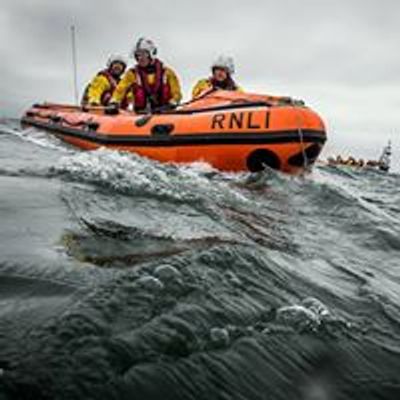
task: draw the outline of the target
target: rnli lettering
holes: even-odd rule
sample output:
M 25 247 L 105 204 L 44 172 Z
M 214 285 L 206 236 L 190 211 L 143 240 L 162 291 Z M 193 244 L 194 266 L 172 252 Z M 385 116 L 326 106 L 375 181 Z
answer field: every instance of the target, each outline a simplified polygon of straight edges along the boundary
M 243 127 L 244 117 L 244 113 L 240 112 L 242 113 L 234 113 L 230 114 L 229 123 L 229 129 L 242 129 Z
M 223 114 L 215 114 L 213 117 L 212 121 L 212 125 L 211 129 L 216 129 L 217 124 L 220 129 L 224 129 L 224 127 L 223 123 L 225 120 L 226 116 Z
M 247 125 L 248 129 L 260 129 L 261 126 L 257 124 L 254 124 L 253 121 L 253 112 L 249 112 L 248 115 L 248 121 Z
M 265 129 L 269 129 L 270 123 L 270 113 L 268 110 L 265 115 Z
M 231 130 L 246 129 L 261 129 L 263 124 L 265 129 L 269 128 L 270 119 L 270 115 L 269 111 L 267 111 L 264 118 L 262 118 L 261 113 L 257 113 L 250 111 L 252 112 L 239 112 L 227 114 L 218 113 L 213 116 L 211 125 L 211 129 Z

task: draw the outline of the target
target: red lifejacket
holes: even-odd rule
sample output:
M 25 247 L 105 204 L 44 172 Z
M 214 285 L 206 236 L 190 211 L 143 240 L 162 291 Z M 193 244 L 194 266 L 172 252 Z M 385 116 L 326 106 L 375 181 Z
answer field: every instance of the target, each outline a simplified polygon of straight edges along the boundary
M 143 111 L 149 106 L 151 111 L 168 104 L 172 98 L 171 88 L 167 80 L 167 76 L 166 71 L 162 63 L 157 59 L 155 59 L 153 64 L 149 67 L 145 68 L 138 66 L 132 69 L 136 77 L 136 81 L 133 85 L 132 89 L 134 97 L 134 101 L 135 111 Z M 155 80 L 153 84 L 150 84 L 148 77 L 151 74 L 155 74 Z

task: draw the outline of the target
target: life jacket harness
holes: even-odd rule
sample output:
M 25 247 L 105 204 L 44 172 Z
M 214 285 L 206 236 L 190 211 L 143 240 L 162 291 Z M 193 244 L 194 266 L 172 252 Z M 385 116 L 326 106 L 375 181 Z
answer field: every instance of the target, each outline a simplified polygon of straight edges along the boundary
M 118 84 L 120 79 L 116 78 L 106 69 L 101 71 L 96 75 L 99 76 L 104 76 L 107 80 L 109 84 L 109 89 L 103 92 L 100 99 L 100 102 L 102 106 L 106 106 L 109 102 L 111 98 L 114 91 Z M 89 102 L 89 92 L 91 84 L 90 82 L 86 87 L 83 94 L 81 104 L 86 106 Z
M 109 71 L 110 70 L 104 70 L 98 73 L 99 76 L 103 76 L 108 80 L 109 86 L 110 86 L 108 90 L 104 91 L 101 97 L 101 105 L 106 106 L 109 102 L 110 101 L 114 91 L 119 83 L 120 79 L 114 77 Z
M 155 59 L 153 64 L 145 68 L 138 66 L 131 69 L 134 73 L 137 81 L 132 85 L 132 89 L 134 97 L 134 107 L 137 112 L 143 111 L 149 108 L 151 111 L 168 104 L 172 98 L 171 88 L 167 80 L 167 76 L 166 71 L 162 63 L 157 59 Z M 149 75 L 155 74 L 155 79 L 152 85 L 149 81 Z

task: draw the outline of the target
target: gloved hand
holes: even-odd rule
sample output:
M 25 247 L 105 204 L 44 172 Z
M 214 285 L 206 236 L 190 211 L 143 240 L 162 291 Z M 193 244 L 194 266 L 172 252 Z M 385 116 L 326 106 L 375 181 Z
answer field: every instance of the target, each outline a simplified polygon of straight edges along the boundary
M 298 99 L 294 99 L 293 102 L 294 105 L 299 106 L 305 106 L 305 104 L 304 100 Z
M 167 104 L 160 107 L 156 108 L 152 110 L 152 114 L 159 114 L 174 110 L 177 106 L 178 105 L 174 102 L 171 102 Z
M 280 103 L 282 104 L 296 106 L 304 106 L 305 104 L 306 103 L 302 100 L 298 99 L 294 99 L 290 97 L 281 97 L 280 99 Z
M 114 103 L 109 103 L 105 108 L 105 114 L 110 115 L 115 115 L 119 113 L 119 105 L 120 104 L 112 102 Z
M 176 103 L 178 102 L 171 100 L 173 101 L 170 101 L 168 105 L 165 107 L 169 110 L 173 110 L 177 108 L 179 104 L 180 103 Z
M 281 97 L 279 100 L 281 104 L 293 104 L 293 99 L 290 97 Z
M 170 111 L 175 110 L 178 106 L 179 104 L 176 102 L 172 100 L 173 101 L 171 101 L 166 105 L 162 107 L 161 108 L 162 111 Z

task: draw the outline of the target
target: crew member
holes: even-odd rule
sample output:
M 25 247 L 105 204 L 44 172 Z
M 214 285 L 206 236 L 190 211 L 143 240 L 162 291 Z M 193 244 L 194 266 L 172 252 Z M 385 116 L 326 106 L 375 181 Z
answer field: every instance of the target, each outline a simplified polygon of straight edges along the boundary
M 144 38 L 140 38 L 133 49 L 132 56 L 136 59 L 137 64 L 126 72 L 117 87 L 112 97 L 111 102 L 114 106 L 120 106 L 122 101 L 128 95 L 132 96 L 135 112 L 154 112 L 170 106 L 174 107 L 180 103 L 182 97 L 180 85 L 178 77 L 172 69 L 166 66 L 156 57 L 157 53 L 157 49 L 154 43 L 150 39 Z
M 122 75 L 126 69 L 127 63 L 123 57 L 119 55 L 111 55 L 108 60 L 106 68 L 97 73 L 90 83 L 86 87 L 81 103 L 84 106 L 88 105 L 93 106 L 107 106 L 109 103 L 115 89 L 120 81 Z
M 192 91 L 192 97 L 196 98 L 205 93 L 210 91 L 219 89 L 223 90 L 238 91 L 243 91 L 236 83 L 231 76 L 234 74 L 235 70 L 234 62 L 232 57 L 222 55 L 217 58 L 211 67 L 212 75 L 208 78 L 199 80 L 194 87 Z

